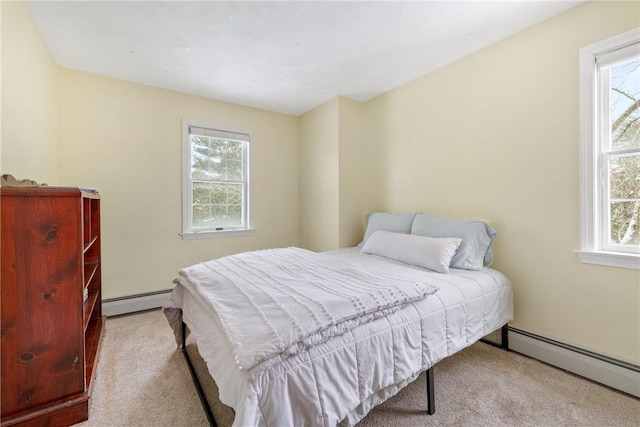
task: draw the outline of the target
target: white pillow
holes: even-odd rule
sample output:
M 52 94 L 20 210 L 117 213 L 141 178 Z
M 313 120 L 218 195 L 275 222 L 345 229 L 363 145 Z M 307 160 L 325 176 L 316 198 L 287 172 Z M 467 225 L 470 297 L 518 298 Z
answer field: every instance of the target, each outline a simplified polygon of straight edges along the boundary
M 409 235 L 378 230 L 373 233 L 365 242 L 360 252 L 381 256 L 442 273 L 448 273 L 451 259 L 455 254 L 462 240 L 459 238 L 435 238 L 416 235 Z

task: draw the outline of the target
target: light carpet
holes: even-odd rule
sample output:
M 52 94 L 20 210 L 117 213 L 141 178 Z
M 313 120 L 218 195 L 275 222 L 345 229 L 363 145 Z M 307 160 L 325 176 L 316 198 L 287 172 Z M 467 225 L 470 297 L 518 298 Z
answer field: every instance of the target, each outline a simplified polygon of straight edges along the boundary
M 435 367 L 436 413 L 431 416 L 426 414 L 426 391 L 424 374 L 398 394 L 372 411 L 359 425 L 363 427 L 392 426 L 404 427 L 429 426 L 640 426 L 640 400 L 515 353 L 505 351 L 480 342 L 438 363 Z M 181 351 L 177 348 L 171 331 L 161 311 L 154 310 L 130 315 L 108 318 L 93 390 L 89 420 L 76 425 L 81 427 L 130 426 L 208 426 L 206 418 Z M 213 413 L 221 413 L 220 427 L 230 425 L 231 411 L 218 402 Z M 195 362 L 203 370 L 202 361 Z

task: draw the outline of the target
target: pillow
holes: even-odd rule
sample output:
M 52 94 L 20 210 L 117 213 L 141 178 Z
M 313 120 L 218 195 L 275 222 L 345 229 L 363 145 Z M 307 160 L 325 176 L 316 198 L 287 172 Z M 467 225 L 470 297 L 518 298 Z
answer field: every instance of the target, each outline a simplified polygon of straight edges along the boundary
M 414 235 L 395 233 L 379 230 L 374 232 L 362 247 L 361 252 L 381 256 L 403 262 L 408 264 L 425 268 L 441 273 L 448 273 L 451 260 L 461 242 L 460 238 L 434 238 Z
M 416 213 L 393 214 L 387 213 L 374 212 L 366 215 L 365 218 L 367 225 L 365 235 L 362 243 L 365 243 L 374 232 L 380 230 L 397 233 L 410 234 L 411 232 L 412 224 Z
M 484 221 L 461 219 L 452 219 L 423 214 L 419 214 L 415 217 L 410 234 L 433 237 L 456 237 L 462 239 L 460 246 L 451 261 L 451 267 L 472 270 L 479 270 L 493 262 L 493 253 L 491 247 L 497 235 L 494 229 Z

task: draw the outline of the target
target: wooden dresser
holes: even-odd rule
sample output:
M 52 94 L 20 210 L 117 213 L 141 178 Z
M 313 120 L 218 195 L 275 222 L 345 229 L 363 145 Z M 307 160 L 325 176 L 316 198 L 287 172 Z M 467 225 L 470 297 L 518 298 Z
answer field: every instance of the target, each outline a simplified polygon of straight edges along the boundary
M 101 274 L 100 195 L 93 189 L 55 187 L 15 188 L 2 187 L 0 191 L 1 204 L 0 255 L 1 270 L 0 293 L 1 325 L 0 362 L 1 426 L 67 426 L 86 420 L 88 416 L 92 382 L 105 323 L 101 306 Z

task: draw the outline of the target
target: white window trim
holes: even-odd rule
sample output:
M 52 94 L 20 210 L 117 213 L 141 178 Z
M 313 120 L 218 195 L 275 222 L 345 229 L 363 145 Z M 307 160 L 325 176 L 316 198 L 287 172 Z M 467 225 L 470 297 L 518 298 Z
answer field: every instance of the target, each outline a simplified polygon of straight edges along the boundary
M 640 39 L 640 29 L 636 29 L 580 49 L 579 55 L 580 77 L 580 244 L 580 250 L 576 251 L 583 263 L 595 264 L 634 269 L 640 269 L 640 254 L 616 252 L 608 252 L 603 250 L 598 231 L 598 221 L 601 214 L 598 210 L 597 191 L 595 183 L 597 182 L 597 159 L 595 153 L 594 145 L 596 134 L 596 106 L 595 101 L 597 96 L 596 75 L 596 57 L 617 49 L 637 43 Z
M 182 118 L 182 232 L 179 233 L 183 240 L 187 240 L 211 238 L 225 237 L 246 236 L 255 234 L 255 229 L 252 228 L 252 207 L 251 174 L 251 145 L 254 141 L 253 136 L 253 131 L 246 129 L 228 127 L 205 122 Z M 246 162 L 247 172 L 246 205 L 246 228 L 219 230 L 194 231 L 189 230 L 190 206 L 190 197 L 189 176 L 191 169 L 191 143 L 189 133 L 189 126 L 211 129 L 215 129 L 231 133 L 239 133 L 249 135 L 250 142 Z

